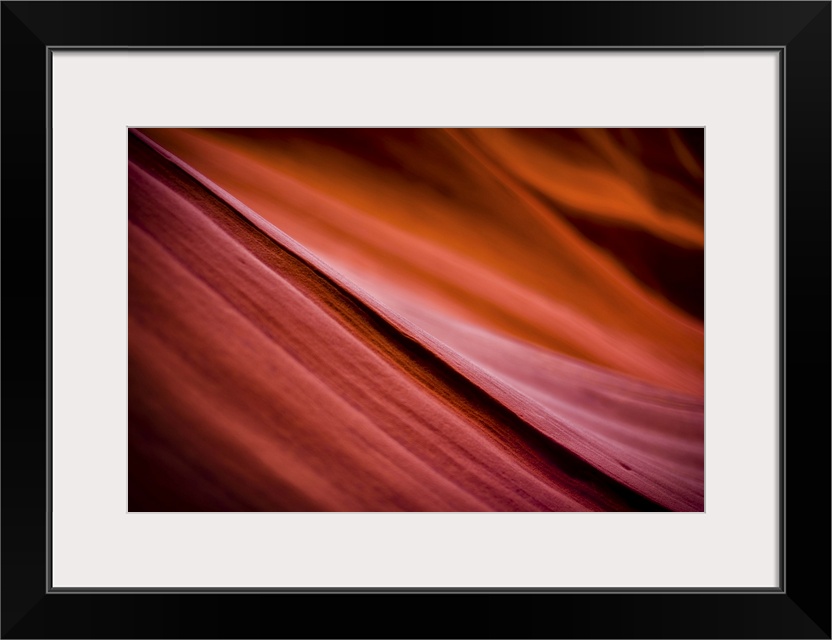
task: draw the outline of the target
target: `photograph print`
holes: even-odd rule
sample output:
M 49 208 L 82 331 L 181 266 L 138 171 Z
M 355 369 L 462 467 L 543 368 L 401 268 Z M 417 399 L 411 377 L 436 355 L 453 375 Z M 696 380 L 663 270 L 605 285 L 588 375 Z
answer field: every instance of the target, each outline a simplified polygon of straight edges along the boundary
M 704 511 L 704 129 L 436 128 L 132 128 L 128 135 L 128 505 L 130 512 L 529 512 Z

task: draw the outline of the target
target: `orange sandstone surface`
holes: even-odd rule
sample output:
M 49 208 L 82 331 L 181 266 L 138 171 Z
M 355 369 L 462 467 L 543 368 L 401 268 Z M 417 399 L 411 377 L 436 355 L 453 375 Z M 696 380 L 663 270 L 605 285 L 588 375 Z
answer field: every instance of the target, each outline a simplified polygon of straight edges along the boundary
M 129 133 L 129 509 L 157 511 L 443 511 L 702 510 L 704 505 L 703 344 L 704 264 L 702 130 L 512 129 L 145 129 Z

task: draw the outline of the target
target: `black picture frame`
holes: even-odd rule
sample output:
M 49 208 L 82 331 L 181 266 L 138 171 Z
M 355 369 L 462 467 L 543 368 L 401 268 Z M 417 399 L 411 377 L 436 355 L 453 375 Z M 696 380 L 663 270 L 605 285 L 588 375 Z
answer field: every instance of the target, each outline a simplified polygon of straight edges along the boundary
M 226 2 L 2 2 L 2 433 L 2 568 L 1 629 L 3 638 L 323 637 L 830 638 L 830 616 L 830 156 L 830 2 L 655 2 L 362 3 Z M 681 48 L 705 50 L 766 49 L 779 51 L 781 82 L 781 191 L 780 264 L 781 580 L 779 588 L 752 590 L 471 590 L 251 591 L 60 591 L 51 588 L 48 555 L 50 516 L 50 266 L 50 52 L 66 48 L 210 48 L 451 49 L 600 48 L 618 50 Z

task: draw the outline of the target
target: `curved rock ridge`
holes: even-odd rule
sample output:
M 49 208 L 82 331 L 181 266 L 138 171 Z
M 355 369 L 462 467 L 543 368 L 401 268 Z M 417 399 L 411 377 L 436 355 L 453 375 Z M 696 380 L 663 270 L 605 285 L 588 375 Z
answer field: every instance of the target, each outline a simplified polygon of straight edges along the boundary
M 453 240 L 441 242 L 359 209 L 288 174 L 254 172 L 257 156 L 232 148 L 178 148 L 171 140 L 209 139 L 217 133 L 182 130 L 130 131 L 129 168 L 129 510 L 448 511 L 703 510 L 703 404 L 695 354 L 678 375 L 657 384 L 644 375 L 648 344 L 654 361 L 671 370 L 689 345 L 662 359 L 664 333 L 631 349 L 618 344 L 618 362 L 642 363 L 626 373 L 600 359 L 552 346 L 573 329 L 599 353 L 627 337 L 616 333 L 617 320 L 584 327 L 585 311 L 544 295 L 508 269 L 453 248 Z M 701 321 L 647 287 L 619 265 L 610 278 L 631 287 L 660 316 L 669 336 L 702 337 Z M 545 331 L 555 339 L 527 339 L 515 314 L 501 327 L 496 321 L 513 292 L 536 313 L 563 321 Z M 699 243 L 689 211 L 669 222 L 655 212 L 637 221 L 667 242 Z M 447 291 L 477 291 L 463 276 L 471 275 L 477 283 L 494 283 L 492 305 L 447 305 Z M 262 192 L 272 194 L 264 211 L 249 182 L 242 185 L 220 169 L 238 163 L 256 175 Z M 379 270 L 380 255 L 373 237 L 400 240 L 394 250 L 417 254 L 397 261 L 389 271 Z M 445 267 L 449 289 L 441 295 L 443 271 L 399 267 L 433 262 Z M 291 238 L 280 221 L 297 218 Z M 344 220 L 362 224 L 342 235 Z

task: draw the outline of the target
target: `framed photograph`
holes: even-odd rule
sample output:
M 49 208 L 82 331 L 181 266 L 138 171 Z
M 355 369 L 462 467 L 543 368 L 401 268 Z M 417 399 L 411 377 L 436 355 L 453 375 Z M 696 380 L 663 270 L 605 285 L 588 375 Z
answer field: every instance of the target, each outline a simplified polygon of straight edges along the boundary
M 2 637 L 317 637 L 830 638 L 830 618 L 830 2 L 331 3 L 256 2 L 3 2 L 3 228 Z

